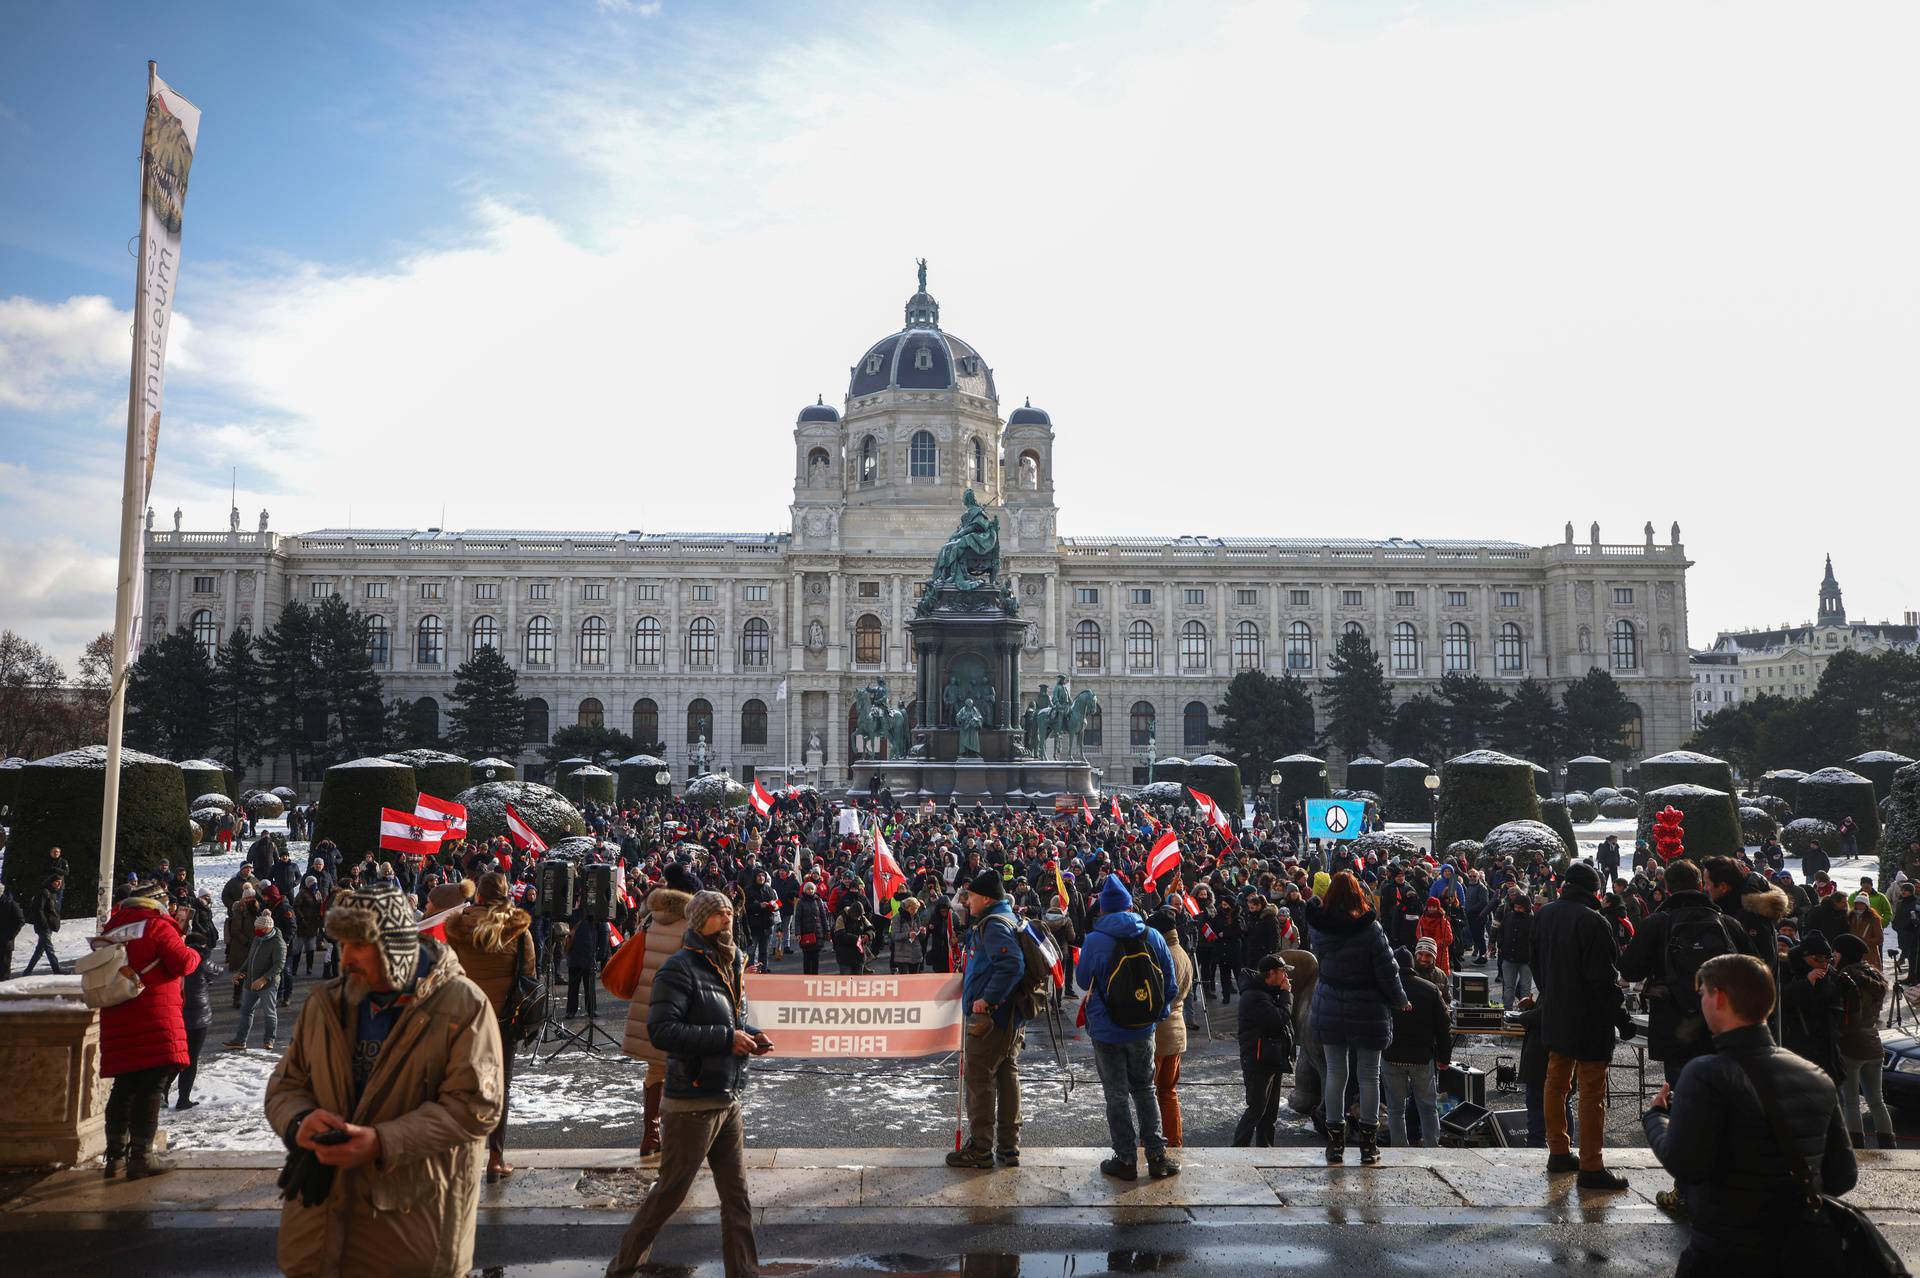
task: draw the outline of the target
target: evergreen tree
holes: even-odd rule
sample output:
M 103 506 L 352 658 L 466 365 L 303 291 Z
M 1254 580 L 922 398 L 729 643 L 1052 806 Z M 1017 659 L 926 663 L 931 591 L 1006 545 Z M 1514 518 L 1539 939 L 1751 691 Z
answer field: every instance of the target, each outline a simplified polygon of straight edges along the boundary
M 1388 739 L 1391 752 L 1396 756 L 1426 760 L 1444 758 L 1448 752 L 1451 729 L 1449 723 L 1449 708 L 1439 700 L 1420 692 L 1399 705 L 1395 712 Z
M 1517 685 L 1502 710 L 1497 726 L 1496 739 L 1499 749 L 1520 758 L 1550 766 L 1549 760 L 1559 757 L 1562 726 L 1562 711 L 1548 690 L 1534 678 L 1526 678 Z
M 215 749 L 223 761 L 241 771 L 257 767 L 265 757 L 271 721 L 266 691 L 266 676 L 259 645 L 246 625 L 237 628 L 216 653 L 214 663 L 213 710 Z
M 194 758 L 207 750 L 214 738 L 213 703 L 214 671 L 203 650 L 184 627 L 147 646 L 128 673 L 126 739 L 135 748 L 176 760 Z
M 1444 747 L 1430 755 L 1407 751 L 1395 751 L 1417 758 L 1439 757 L 1473 750 L 1491 740 L 1505 701 L 1504 693 L 1476 674 L 1451 671 L 1444 673 L 1437 695 L 1444 727 Z
M 456 670 L 448 716 L 450 742 L 473 758 L 492 756 L 511 758 L 523 748 L 525 737 L 525 700 L 518 693 L 516 672 L 496 648 L 484 646 Z
M 1611 673 L 1595 667 L 1563 693 L 1563 704 L 1561 745 L 1569 756 L 1592 754 L 1611 759 L 1619 756 L 1625 746 L 1635 710 Z M 1551 766 L 1549 759 L 1539 759 L 1544 765 Z
M 1394 710 L 1391 685 L 1387 682 L 1379 657 L 1362 631 L 1342 633 L 1330 662 L 1331 675 L 1321 693 L 1324 712 L 1324 740 L 1342 750 L 1350 758 L 1368 752 L 1373 741 L 1384 736 L 1393 720 Z
M 1314 740 L 1314 705 L 1304 683 L 1290 672 L 1278 678 L 1252 670 L 1236 673 L 1215 713 L 1222 717 L 1215 736 L 1222 744 L 1221 752 L 1238 766 L 1245 778 L 1264 779 L 1270 761 L 1304 749 Z
M 387 727 L 381 680 L 368 651 L 368 622 L 365 615 L 349 607 L 338 595 L 327 597 L 313 611 L 314 657 L 319 675 L 318 693 L 329 715 L 329 754 L 338 759 L 351 759 L 379 752 L 386 744 Z
M 1732 765 L 1737 775 L 1754 778 L 1769 767 L 1799 766 L 1782 761 L 1774 762 L 1763 751 L 1763 741 L 1770 736 L 1777 748 L 1784 737 L 1798 736 L 1798 727 L 1773 722 L 1783 716 L 1795 719 L 1804 719 L 1804 703 L 1790 701 L 1775 694 L 1762 693 L 1707 714 L 1685 748 L 1724 759 Z
M 639 752 L 630 735 L 614 729 L 575 723 L 554 731 L 550 743 L 542 747 L 541 752 L 551 764 L 570 758 L 585 758 L 598 763 L 623 759 Z
M 289 758 L 295 785 L 302 779 L 301 759 L 324 755 L 327 736 L 325 703 L 320 694 L 321 675 L 315 659 L 314 613 L 304 602 L 295 601 L 284 606 L 274 626 L 260 636 L 258 644 L 268 708 L 266 739 L 271 749 Z

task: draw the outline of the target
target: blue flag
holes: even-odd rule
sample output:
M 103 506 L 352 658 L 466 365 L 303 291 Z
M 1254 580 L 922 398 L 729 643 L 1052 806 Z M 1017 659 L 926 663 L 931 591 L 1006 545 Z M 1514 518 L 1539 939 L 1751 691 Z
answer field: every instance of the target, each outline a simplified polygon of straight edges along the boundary
M 1306 837 L 1334 841 L 1343 841 L 1358 838 L 1364 831 L 1365 801 L 1359 800 L 1307 799 L 1306 804 Z

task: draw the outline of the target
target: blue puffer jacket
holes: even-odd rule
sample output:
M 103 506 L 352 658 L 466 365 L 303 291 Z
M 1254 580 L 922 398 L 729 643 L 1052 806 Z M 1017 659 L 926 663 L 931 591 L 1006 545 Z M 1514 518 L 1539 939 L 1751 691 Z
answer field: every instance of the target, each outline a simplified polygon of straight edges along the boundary
M 1323 1045 L 1382 1050 L 1392 1041 L 1392 1012 L 1408 1003 L 1387 939 L 1371 909 L 1357 918 L 1333 916 L 1315 899 L 1306 910 L 1311 950 L 1320 963 L 1310 1011 L 1311 1026 Z
M 976 1000 L 984 1000 L 989 1006 L 996 1025 L 1005 1026 L 1018 1019 L 1012 1004 L 1012 993 L 1025 972 L 1025 962 L 1015 930 L 1021 924 L 1004 900 L 997 900 L 974 921 L 973 944 L 968 956 L 963 979 L 963 1005 L 969 1013 Z
M 1086 1007 L 1088 1035 L 1097 1043 L 1116 1044 L 1151 1038 L 1155 1032 L 1155 1024 L 1173 1011 L 1169 995 L 1174 966 L 1164 938 L 1157 930 L 1148 928 L 1140 914 L 1129 911 L 1101 916 L 1087 937 L 1076 965 L 1076 981 L 1088 992 Z M 1117 1026 L 1109 1017 L 1104 993 L 1121 941 L 1142 938 L 1149 956 L 1163 976 L 1162 987 L 1156 997 L 1160 1012 L 1153 1023 L 1139 1027 Z

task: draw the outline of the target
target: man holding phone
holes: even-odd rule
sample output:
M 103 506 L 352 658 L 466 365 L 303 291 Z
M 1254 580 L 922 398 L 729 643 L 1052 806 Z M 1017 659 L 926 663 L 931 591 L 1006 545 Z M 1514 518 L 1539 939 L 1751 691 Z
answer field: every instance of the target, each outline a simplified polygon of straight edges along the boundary
M 662 1116 L 660 1175 L 628 1226 L 617 1254 L 606 1270 L 608 1278 L 626 1278 L 645 1264 L 656 1236 L 684 1201 L 703 1163 L 710 1167 L 720 1204 L 725 1278 L 753 1278 L 759 1270 L 744 1163 L 744 1130 L 739 1101 L 748 1057 L 765 1055 L 774 1045 L 746 1019 L 745 957 L 735 946 L 732 902 L 722 893 L 706 890 L 697 893 L 686 908 L 687 925 L 681 947 L 654 976 L 647 1025 L 648 1040 L 668 1054 Z

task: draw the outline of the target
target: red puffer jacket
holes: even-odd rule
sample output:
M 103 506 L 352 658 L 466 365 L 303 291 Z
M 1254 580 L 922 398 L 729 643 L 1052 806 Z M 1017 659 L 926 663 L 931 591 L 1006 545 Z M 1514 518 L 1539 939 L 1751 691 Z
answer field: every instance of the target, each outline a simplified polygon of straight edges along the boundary
M 146 986 L 136 999 L 101 1010 L 102 1075 L 110 1077 L 160 1066 L 183 1068 L 190 1062 L 183 1013 L 182 978 L 198 968 L 201 957 L 186 945 L 179 925 L 167 914 L 141 904 L 127 903 L 118 907 L 108 922 L 106 936 L 126 945 L 130 967 L 137 973 L 158 959 L 157 965 L 142 978 Z

